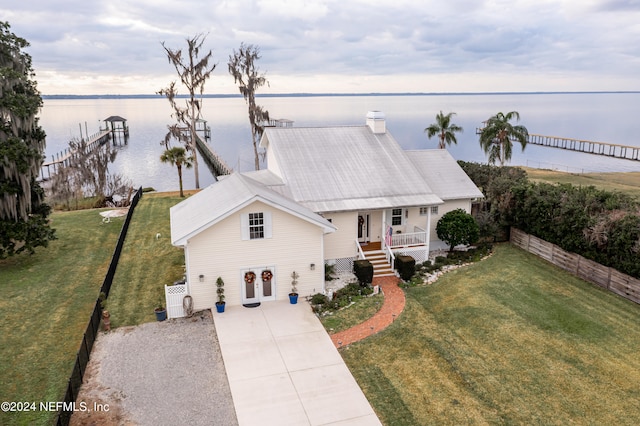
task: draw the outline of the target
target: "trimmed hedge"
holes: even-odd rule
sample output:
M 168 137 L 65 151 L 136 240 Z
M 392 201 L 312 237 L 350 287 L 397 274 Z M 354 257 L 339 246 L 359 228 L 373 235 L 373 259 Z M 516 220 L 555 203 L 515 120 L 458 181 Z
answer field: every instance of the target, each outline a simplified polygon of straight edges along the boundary
M 356 260 L 354 262 L 353 271 L 357 278 L 359 282 L 362 286 L 372 283 L 373 279 L 374 270 L 373 266 L 370 261 L 366 260 Z
M 408 255 L 398 255 L 395 259 L 395 268 L 399 273 L 401 278 L 405 281 L 410 280 L 416 271 L 416 262 L 414 258 Z

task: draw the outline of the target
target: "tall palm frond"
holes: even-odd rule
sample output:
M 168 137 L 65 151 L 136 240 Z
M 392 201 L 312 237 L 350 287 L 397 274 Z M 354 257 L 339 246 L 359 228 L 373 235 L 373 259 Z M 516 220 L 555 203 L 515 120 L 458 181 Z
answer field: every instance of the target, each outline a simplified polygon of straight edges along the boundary
M 459 132 L 463 132 L 463 128 L 455 124 L 451 124 L 451 117 L 457 113 L 451 112 L 445 115 L 440 111 L 436 116 L 436 122 L 424 129 L 424 131 L 427 135 L 429 139 L 438 134 L 439 141 L 438 148 L 443 149 L 448 145 L 457 144 L 455 133 Z
M 512 141 L 520 142 L 523 152 L 527 144 L 528 132 L 527 127 L 520 125 L 513 125 L 509 122 L 513 119 L 519 122 L 520 116 L 517 111 L 512 111 L 506 114 L 500 112 L 490 118 L 481 132 L 480 137 L 480 144 L 484 151 L 488 156 L 488 162 L 494 165 L 497 160 L 503 165 L 512 158 L 513 145 Z

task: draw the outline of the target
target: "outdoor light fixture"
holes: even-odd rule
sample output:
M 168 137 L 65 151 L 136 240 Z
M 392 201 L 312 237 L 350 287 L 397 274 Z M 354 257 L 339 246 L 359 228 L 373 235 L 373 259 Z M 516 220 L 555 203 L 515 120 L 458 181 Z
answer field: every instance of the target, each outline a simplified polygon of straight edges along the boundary
M 311 264 L 310 265 L 310 270 L 313 270 L 311 271 L 315 270 L 315 264 L 313 263 Z
M 204 276 L 205 275 L 201 274 L 199 276 L 199 281 L 202 282 L 204 281 Z

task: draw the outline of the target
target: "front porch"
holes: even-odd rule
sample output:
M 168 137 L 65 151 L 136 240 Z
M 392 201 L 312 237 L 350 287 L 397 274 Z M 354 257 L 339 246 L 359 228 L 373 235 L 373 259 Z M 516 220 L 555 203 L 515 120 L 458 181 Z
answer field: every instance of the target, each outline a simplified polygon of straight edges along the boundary
M 425 262 L 428 258 L 430 237 L 429 232 L 431 221 L 431 207 L 412 207 L 364 211 L 357 212 L 358 222 L 356 244 L 357 258 L 370 260 L 374 265 L 374 275 L 379 276 L 389 275 L 394 273 L 395 256 L 399 254 L 409 255 L 415 258 L 417 262 Z

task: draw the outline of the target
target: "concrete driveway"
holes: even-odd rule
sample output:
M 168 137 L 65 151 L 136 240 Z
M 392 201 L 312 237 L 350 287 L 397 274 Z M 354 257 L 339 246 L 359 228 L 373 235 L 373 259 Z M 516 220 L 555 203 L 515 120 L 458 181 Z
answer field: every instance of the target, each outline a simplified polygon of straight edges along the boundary
M 223 314 L 213 313 L 215 326 L 239 424 L 244 425 L 382 425 L 323 327 L 306 302 L 292 305 L 285 301 L 265 302 L 257 308 L 228 307 Z

